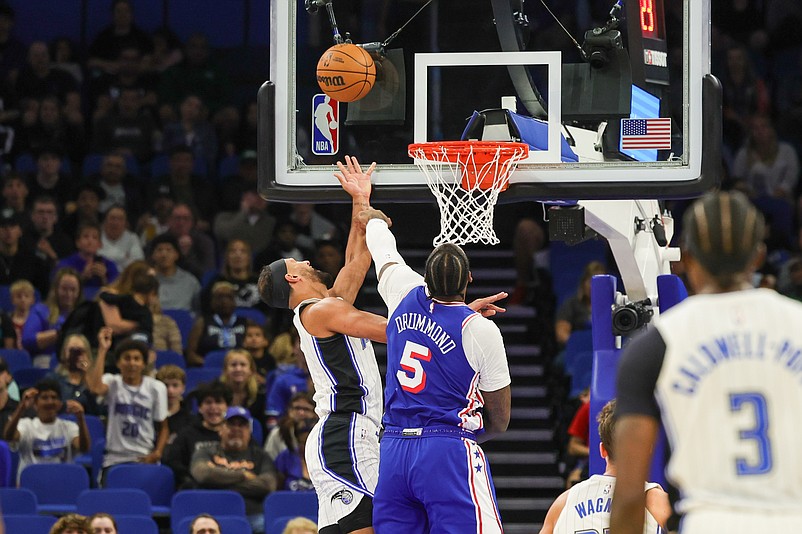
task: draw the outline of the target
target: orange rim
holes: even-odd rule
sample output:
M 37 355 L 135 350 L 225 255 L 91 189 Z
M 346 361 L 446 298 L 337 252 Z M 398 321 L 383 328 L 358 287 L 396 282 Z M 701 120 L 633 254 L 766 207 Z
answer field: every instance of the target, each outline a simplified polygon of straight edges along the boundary
M 443 157 L 451 163 L 459 163 L 457 157 L 473 153 L 475 157 L 484 155 L 489 156 L 498 153 L 500 158 L 507 159 L 516 155 L 527 157 L 530 148 L 526 143 L 493 141 L 441 141 L 410 144 L 408 150 L 410 157 L 417 157 L 422 152 L 427 160 L 437 160 Z

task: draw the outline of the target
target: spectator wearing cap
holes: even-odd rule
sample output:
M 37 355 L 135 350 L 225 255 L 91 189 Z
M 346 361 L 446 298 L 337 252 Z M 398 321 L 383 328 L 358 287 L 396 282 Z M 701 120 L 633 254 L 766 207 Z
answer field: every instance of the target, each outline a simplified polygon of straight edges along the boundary
M 118 270 L 122 271 L 133 262 L 144 259 L 144 253 L 137 235 L 128 229 L 128 213 L 123 205 L 116 205 L 111 207 L 105 212 L 101 229 L 101 241 L 102 245 L 98 253 L 114 262 Z
M 205 218 L 218 211 L 217 196 L 213 186 L 208 180 L 193 174 L 195 159 L 192 149 L 183 145 L 173 147 L 170 151 L 168 163 L 168 174 L 160 177 L 154 177 L 155 181 L 150 188 L 149 198 L 154 198 L 157 193 L 168 193 L 179 204 L 185 204 L 190 207 L 197 222 L 197 229 L 204 231 L 210 230 L 210 219 Z
M 65 233 L 74 240 L 76 237 L 78 227 L 87 224 L 99 225 L 101 220 L 101 214 L 99 209 L 100 203 L 106 196 L 105 191 L 98 185 L 89 181 L 82 181 L 76 187 L 74 191 L 74 210 L 66 215 L 62 220 L 61 226 Z
M 49 271 L 45 263 L 30 249 L 20 246 L 22 235 L 19 215 L 10 210 L 0 210 L 0 285 L 8 285 L 20 279 L 28 279 L 41 294 L 46 294 L 49 287 Z
M 188 204 L 178 203 L 173 208 L 169 217 L 167 234 L 172 236 L 177 240 L 181 257 L 181 266 L 193 274 L 200 280 L 206 272 L 214 270 L 216 266 L 215 246 L 213 239 L 196 227 L 194 213 Z
M 84 288 L 98 289 L 102 286 L 113 282 L 120 274 L 114 262 L 98 254 L 101 246 L 100 227 L 92 224 L 84 224 L 77 230 L 76 241 L 77 252 L 63 259 L 57 264 L 56 269 L 68 267 L 73 269 L 80 273 Z
M 236 238 L 247 242 L 254 254 L 258 254 L 270 245 L 277 220 L 268 211 L 268 203 L 254 190 L 243 191 L 240 202 L 239 211 L 223 211 L 217 214 L 214 221 L 214 234 L 221 246 Z
M 196 320 L 190 333 L 186 353 L 188 366 L 202 366 L 206 355 L 209 351 L 237 348 L 242 347 L 246 329 L 247 319 L 239 316 L 234 312 L 236 307 L 235 300 L 237 287 L 228 282 L 222 281 L 215 283 L 212 287 L 209 313 L 205 313 Z
M 105 155 L 102 161 L 99 174 L 95 177 L 97 185 L 101 188 L 104 194 L 100 201 L 99 210 L 103 214 L 113 205 L 124 206 L 131 220 L 136 220 L 144 210 L 142 192 L 139 182 L 127 173 L 126 160 L 122 153 L 113 152 Z
M 57 225 L 59 218 L 59 212 L 56 200 L 50 196 L 46 195 L 34 199 L 30 217 L 32 225 L 30 231 L 24 232 L 22 240 L 23 246 L 36 252 L 37 256 L 45 262 L 49 270 L 62 258 L 66 257 L 75 251 L 74 240 L 60 229 Z
M 247 409 L 240 407 L 229 407 L 226 413 L 225 421 L 220 430 L 220 442 L 216 447 L 201 449 L 194 454 L 191 464 L 191 474 L 200 487 L 232 490 L 240 493 L 245 498 L 246 512 L 254 533 L 264 532 L 264 518 L 262 514 L 262 502 L 267 495 L 276 489 L 276 477 L 274 465 L 263 451 L 251 440 L 253 419 Z
M 153 239 L 149 245 L 150 253 L 150 260 L 156 272 L 156 276 L 159 281 L 159 297 L 162 307 L 166 309 L 182 309 L 190 311 L 196 314 L 200 312 L 200 299 L 201 287 L 198 279 L 189 272 L 179 267 L 181 255 L 177 240 L 171 234 L 162 234 Z
M 60 148 L 53 146 L 44 146 L 38 152 L 36 158 L 36 173 L 30 176 L 28 181 L 29 197 L 33 199 L 46 195 L 53 197 L 61 206 L 65 206 L 72 197 L 72 185 L 63 172 L 62 164 L 63 160 Z

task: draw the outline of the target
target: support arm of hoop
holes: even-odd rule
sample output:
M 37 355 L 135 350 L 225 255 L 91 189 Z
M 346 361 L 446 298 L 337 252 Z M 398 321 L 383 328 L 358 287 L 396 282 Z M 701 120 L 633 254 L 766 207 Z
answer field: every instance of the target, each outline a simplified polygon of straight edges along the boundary
M 397 264 L 405 265 L 405 261 L 397 251 L 397 247 L 396 240 L 385 221 L 381 219 L 372 219 L 367 223 L 366 230 L 366 239 L 368 248 L 375 263 L 375 267 L 378 279 L 380 280 L 384 270 L 388 265 Z

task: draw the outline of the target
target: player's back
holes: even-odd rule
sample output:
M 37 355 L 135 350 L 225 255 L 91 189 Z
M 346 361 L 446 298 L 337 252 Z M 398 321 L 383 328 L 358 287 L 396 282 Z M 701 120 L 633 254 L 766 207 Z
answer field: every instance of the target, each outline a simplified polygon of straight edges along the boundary
M 553 534 L 596 533 L 600 534 L 609 530 L 610 520 L 610 513 L 615 486 L 615 477 L 604 475 L 592 475 L 590 478 L 572 487 L 568 493 L 565 505 L 554 527 Z M 649 512 L 645 510 L 643 534 L 660 534 L 664 531 Z M 647 484 L 645 490 L 658 486 L 655 484 Z
M 462 331 L 467 321 L 484 319 L 463 303 L 436 303 L 427 298 L 424 287 L 418 286 L 410 291 L 396 307 L 388 321 L 388 356 L 387 383 L 385 391 L 386 405 L 384 420 L 385 425 L 406 428 L 419 428 L 437 425 L 455 426 L 472 431 L 481 429 L 481 418 L 475 411 L 482 406 L 478 389 L 478 373 L 468 361 L 463 348 Z
M 684 512 L 706 509 L 739 511 L 770 510 L 802 514 L 802 433 L 798 429 L 802 398 L 802 305 L 768 290 L 748 290 L 692 297 L 666 313 L 655 324 L 667 345 L 656 389 L 664 423 L 672 446 L 672 454 L 667 469 L 668 476 L 680 489 L 683 496 L 679 509 Z

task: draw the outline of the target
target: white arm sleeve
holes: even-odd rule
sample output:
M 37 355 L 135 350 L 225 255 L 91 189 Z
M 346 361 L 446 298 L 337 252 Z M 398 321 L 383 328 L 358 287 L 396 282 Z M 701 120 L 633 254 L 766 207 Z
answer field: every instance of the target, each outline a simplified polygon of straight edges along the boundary
M 496 391 L 510 385 L 511 381 L 505 349 L 501 332 L 495 323 L 477 314 L 467 322 L 463 330 L 463 346 L 468 362 L 474 370 L 479 372 L 480 377 L 478 386 L 480 391 Z
M 413 288 L 424 284 L 423 277 L 408 266 L 398 252 L 395 239 L 384 220 L 378 219 L 373 219 L 368 222 L 366 229 L 366 239 L 368 248 L 374 260 L 377 276 L 381 275 L 379 279 L 378 290 L 388 308 L 388 316 L 390 316 L 398 305 L 403 297 Z
M 395 238 L 384 220 L 380 219 L 371 219 L 366 226 L 366 240 L 368 249 L 374 261 L 377 275 L 378 277 L 382 272 L 382 268 L 389 263 L 397 263 L 405 266 L 405 262 L 398 252 Z

